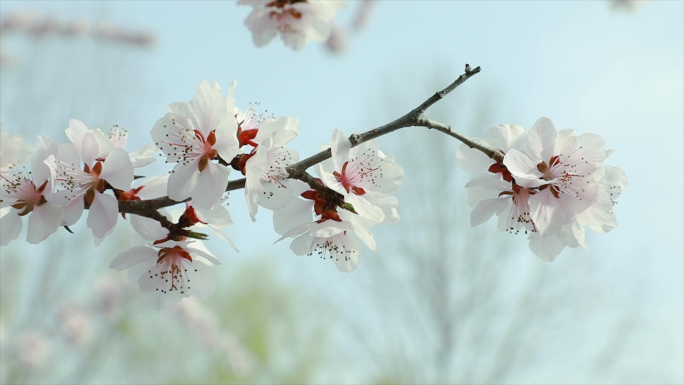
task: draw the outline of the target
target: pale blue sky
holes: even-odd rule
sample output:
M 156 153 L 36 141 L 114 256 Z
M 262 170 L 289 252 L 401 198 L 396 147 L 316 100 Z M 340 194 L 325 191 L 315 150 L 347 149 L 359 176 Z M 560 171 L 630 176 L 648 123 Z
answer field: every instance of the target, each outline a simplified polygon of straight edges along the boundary
M 622 168 L 631 182 L 616 206 L 619 227 L 609 234 L 588 236 L 589 251 L 565 252 L 548 268 L 556 272 L 579 258 L 603 258 L 605 289 L 630 293 L 636 281 L 647 293 L 647 310 L 654 314 L 650 328 L 664 327 L 681 342 L 668 360 L 682 359 L 682 332 L 675 327 L 682 324 L 684 202 L 682 173 L 684 138 L 684 1 L 650 1 L 631 12 L 613 10 L 608 2 L 470 1 L 384 1 L 377 4 L 366 27 L 351 37 L 347 54 L 334 56 L 316 42 L 295 53 L 277 40 L 263 48 L 255 48 L 243 21 L 251 8 L 218 1 L 168 2 L 24 2 L 2 1 L 1 14 L 33 6 L 38 14 L 53 13 L 59 17 L 107 20 L 127 27 L 152 31 L 157 37 L 156 45 L 129 68 L 144 87 L 118 102 L 105 105 L 106 117 L 80 117 L 56 111 L 52 125 L 58 128 L 50 135 L 64 141 L 58 134 L 68 118 L 82 118 L 89 126 L 118 124 L 129 129 L 140 145 L 149 139 L 148 132 L 170 102 L 190 99 L 201 80 L 218 81 L 225 91 L 233 79 L 238 79 L 237 102 L 243 109 L 252 100 L 276 115 L 290 115 L 300 119 L 300 136 L 292 143 L 305 157 L 327 142 L 334 127 L 349 133 L 383 124 L 414 107 L 430 95 L 424 83 L 437 81 L 444 87 L 461 74 L 464 62 L 481 66 L 484 70 L 440 103 L 443 109 L 457 99 L 463 101 L 457 115 L 470 115 L 483 102 L 491 110 L 483 127 L 456 127 L 477 136 L 497 123 L 517 123 L 529 128 L 539 116 L 549 116 L 559 128 L 574 128 L 578 134 L 592 132 L 604 137 L 607 147 L 616 150 L 607 163 Z M 254 237 L 253 233 L 270 230 L 270 215 L 261 212 L 261 221 L 251 225 L 239 191 L 232 195 L 231 211 L 238 224 L 229 229 L 242 253 L 237 259 L 260 253 L 288 254 L 287 245 L 265 246 L 278 237 Z M 340 275 L 332 266 L 313 259 L 281 257 L 272 262 L 293 275 L 314 276 L 342 293 L 355 279 Z M 20 117 L 3 109 L 0 116 L 7 131 L 21 124 Z M 9 98 L 5 85 L 19 83 L 3 72 L 3 106 Z M 349 9 L 339 12 L 344 23 L 357 11 L 353 0 Z M 387 109 L 387 92 L 380 87 L 392 89 L 395 111 Z M 417 154 L 396 153 L 397 163 L 408 162 Z M 521 258 L 536 259 L 520 239 Z M 381 138 L 381 144 L 393 147 L 393 138 Z M 8 40 L 8 48 L 22 43 Z M 228 266 L 233 256 L 222 256 Z

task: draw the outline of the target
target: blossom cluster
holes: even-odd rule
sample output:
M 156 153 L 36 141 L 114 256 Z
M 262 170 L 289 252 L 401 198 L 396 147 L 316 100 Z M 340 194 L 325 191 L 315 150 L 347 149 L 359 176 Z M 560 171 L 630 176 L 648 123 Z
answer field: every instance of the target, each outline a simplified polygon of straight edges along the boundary
M 218 84 L 204 81 L 198 87 L 190 102 L 173 102 L 151 129 L 152 144 L 130 154 L 124 149 L 128 133 L 116 126 L 106 133 L 100 128 L 89 129 L 80 121 L 72 119 L 65 131 L 70 143 L 58 144 L 50 138 L 39 137 L 36 147 L 31 150 L 19 136 L 2 133 L 0 160 L 0 228 L 0 242 L 4 246 L 19 236 L 24 218 L 28 219 L 27 242 L 36 244 L 43 241 L 62 227 L 72 226 L 87 211 L 87 224 L 98 242 L 108 236 L 118 222 L 121 203 L 166 197 L 186 206 L 175 214 L 162 210 L 137 215 L 121 211 L 121 215 L 140 236 L 135 246 L 117 256 L 109 265 L 116 270 L 127 270 L 130 279 L 154 308 L 162 309 L 191 295 L 206 299 L 215 291 L 216 281 L 211 267 L 222 263 L 201 242 L 208 237 L 202 229 L 210 228 L 216 237 L 232 243 L 224 229 L 233 223 L 225 204 L 230 173 L 237 170 L 244 178 L 245 199 L 252 220 L 256 220 L 259 206 L 274 211 L 274 225 L 281 238 L 294 238 L 290 248 L 298 255 L 315 253 L 333 260 L 340 270 L 351 271 L 357 266 L 361 252 L 360 239 L 373 250 L 377 248 L 369 229 L 374 225 L 398 221 L 397 199 L 390 195 L 401 185 L 404 170 L 379 150 L 377 140 L 353 147 L 339 129 L 334 132 L 331 145 L 332 158 L 317 166 L 318 177 L 307 184 L 292 178 L 287 168 L 300 160 L 298 152 L 285 146 L 298 135 L 298 120 L 291 117 L 276 117 L 257 112 L 254 105 L 243 111 L 235 105 L 235 81 L 225 97 Z M 168 175 L 141 177 L 134 170 L 152 163 L 160 152 L 173 167 Z
M 120 219 L 127 221 L 139 236 L 130 249 L 116 256 L 109 267 L 127 271 L 130 281 L 139 287 L 146 301 L 159 310 L 192 295 L 205 300 L 217 289 L 213 268 L 222 262 L 203 245 L 209 228 L 214 236 L 233 244 L 225 229 L 233 223 L 227 205 L 229 186 L 243 183 L 246 205 L 254 222 L 260 207 L 273 211 L 274 230 L 281 236 L 276 242 L 291 239 L 290 248 L 296 255 L 315 255 L 332 261 L 340 271 L 349 272 L 357 267 L 364 246 L 374 251 L 378 250 L 371 230 L 376 226 L 398 221 L 398 199 L 393 195 L 402 184 L 404 172 L 393 157 L 382 152 L 376 139 L 359 139 L 363 134 L 352 134 L 353 142 L 340 130 L 334 130 L 331 140 L 316 156 L 300 162 L 298 152 L 286 146 L 298 135 L 298 119 L 285 116 L 279 118 L 257 111 L 258 104 L 243 110 L 236 106 L 234 81 L 225 96 L 217 83 L 202 81 L 190 102 L 172 102 L 149 131 L 154 142 L 134 152 L 126 151 L 127 132 L 117 126 L 106 132 L 72 119 L 64 132 L 70 142 L 61 144 L 41 136 L 34 148 L 28 147 L 20 136 L 7 134 L 0 128 L 0 244 L 4 246 L 19 236 L 25 217 L 28 221 L 27 242 L 40 243 L 63 226 L 67 229 L 87 212 L 86 222 L 98 242 L 110 234 Z M 543 259 L 553 260 L 565 246 L 585 246 L 585 227 L 608 233 L 616 224 L 612 207 L 628 180 L 620 169 L 602 164 L 611 151 L 604 150 L 604 140 L 593 134 L 576 135 L 571 129 L 558 132 L 549 119 L 541 118 L 528 133 L 518 125 L 494 126 L 479 143 L 499 151 L 496 156 L 462 146 L 456 157 L 464 169 L 478 174 L 468 185 L 472 225 L 479 225 L 497 213 L 501 230 L 528 233 L 532 250 Z M 152 163 L 159 154 L 174 168 L 166 175 L 145 177 L 135 170 Z M 164 207 L 178 204 L 185 207 L 169 213 Z M 315 166 L 315 177 L 307 173 L 302 165 Z M 168 200 L 153 210 L 147 203 Z M 228 179 L 234 171 L 245 179 Z
M 523 232 L 528 235 L 530 249 L 542 259 L 550 261 L 556 258 L 565 247 L 585 247 L 585 227 L 605 234 L 617 225 L 613 208 L 619 195 L 629 182 L 620 168 L 604 165 L 604 161 L 613 151 L 604 149 L 604 140 L 595 134 L 584 134 L 577 136 L 572 129 L 558 131 L 550 119 L 541 117 L 528 132 L 520 125 L 503 124 L 491 128 L 480 142 L 496 149 L 503 155 L 502 161 L 496 161 L 462 144 L 457 151 L 457 161 L 465 171 L 478 174 L 467 184 L 469 204 L 473 207 L 470 219 L 472 227 L 484 223 L 496 213 L 500 230 L 516 234 Z

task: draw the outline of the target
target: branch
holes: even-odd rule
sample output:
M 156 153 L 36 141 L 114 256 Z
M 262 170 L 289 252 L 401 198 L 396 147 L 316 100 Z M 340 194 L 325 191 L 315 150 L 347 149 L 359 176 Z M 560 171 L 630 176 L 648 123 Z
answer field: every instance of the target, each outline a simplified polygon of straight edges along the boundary
M 348 138 L 353 147 L 404 127 L 418 126 L 437 129 L 439 131 L 447 134 L 461 141 L 470 147 L 481 151 L 491 158 L 498 162 L 503 162 L 503 156 L 495 149 L 474 140 L 464 135 L 452 130 L 450 126 L 434 121 L 426 117 L 424 113 L 428 108 L 443 98 L 456 88 L 462 84 L 468 79 L 481 71 L 479 66 L 473 69 L 466 63 L 465 73 L 460 76 L 454 82 L 444 89 L 436 93 L 410 112 L 395 120 L 382 126 L 375 128 L 360 134 L 353 134 Z M 331 150 L 327 149 L 288 167 L 287 170 L 290 175 L 300 173 L 308 168 L 325 160 L 331 157 Z
M 450 126 L 430 119 L 424 114 L 427 109 L 447 95 L 470 78 L 481 71 L 479 66 L 473 69 L 467 63 L 464 73 L 445 89 L 437 92 L 418 106 L 403 116 L 391 122 L 363 133 L 350 135 L 349 140 L 353 147 L 402 128 L 414 126 L 437 130 L 457 139 L 470 147 L 481 151 L 494 160 L 500 163 L 503 161 L 503 155 L 497 150 L 453 130 Z M 287 167 L 286 170 L 290 178 L 302 180 L 318 191 L 325 191 L 329 190 L 305 170 L 331 157 L 331 150 L 327 149 Z M 156 219 L 158 209 L 184 202 L 190 199 L 179 202 L 166 197 L 140 201 L 125 201 L 119 202 L 119 212 L 134 214 Z M 245 187 L 245 178 L 228 182 L 226 191 L 231 191 Z

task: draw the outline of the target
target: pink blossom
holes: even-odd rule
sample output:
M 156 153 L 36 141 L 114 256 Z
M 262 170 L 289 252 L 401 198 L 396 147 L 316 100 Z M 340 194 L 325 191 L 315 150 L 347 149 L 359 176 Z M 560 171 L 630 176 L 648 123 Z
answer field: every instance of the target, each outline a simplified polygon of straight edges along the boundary
M 285 144 L 297 135 L 298 120 L 294 118 L 288 117 L 282 117 L 277 120 L 266 120 L 261 124 L 252 142 L 257 145 L 249 155 L 243 155 L 243 159 L 246 158 L 244 172 L 246 177 L 245 194 L 248 207 L 252 220 L 256 220 L 256 215 L 259 205 L 271 210 L 275 210 L 284 207 L 292 197 L 292 190 L 288 188 L 290 181 L 286 168 L 299 160 L 299 153 L 295 150 L 284 148 Z
M 52 200 L 54 181 L 49 169 L 42 161 L 50 154 L 54 154 L 57 150 L 57 146 L 51 139 L 39 137 L 39 142 L 31 158 L 31 173 L 22 168 L 18 169 L 10 168 L 0 173 L 0 245 L 5 246 L 12 240 L 18 237 L 22 226 L 22 217 L 28 216 L 28 225 L 27 242 L 34 244 L 41 242 L 58 229 L 64 217 L 64 208 Z
M 474 208 L 471 214 L 471 226 L 481 224 L 496 214 L 499 218 L 499 229 L 515 233 L 522 231 L 529 234 L 530 249 L 541 258 L 549 261 L 555 259 L 565 247 L 585 247 L 585 226 L 601 232 L 607 232 L 616 225 L 612 208 L 618 195 L 627 184 L 627 179 L 619 168 L 602 165 L 608 153 L 604 148 L 604 140 L 593 134 L 575 135 L 573 130 L 563 130 L 559 132 L 548 118 L 540 118 L 526 135 L 520 126 L 502 125 L 491 128 L 482 143 L 498 149 L 505 157 L 502 164 L 461 145 L 457 154 L 458 163 L 467 170 L 480 173 L 467 184 L 469 204 Z
M 338 10 L 347 7 L 346 2 L 334 0 L 239 0 L 238 5 L 250 5 L 254 8 L 245 21 L 245 25 L 251 30 L 255 45 L 259 47 L 266 45 L 279 33 L 285 45 L 297 51 L 301 50 L 309 40 L 323 42 L 329 38 L 331 30 L 331 21 L 335 16 Z
M 334 206 L 314 190 L 306 190 L 301 193 L 301 199 L 296 197 L 291 200 L 288 205 L 279 210 L 275 210 L 273 217 L 275 230 L 283 236 L 278 241 L 289 237 L 293 238 L 290 248 L 297 255 L 318 255 L 321 259 L 331 259 L 340 271 L 349 272 L 353 271 L 360 261 L 361 245 L 356 238 L 361 239 L 372 251 L 377 249 L 373 236 L 368 229 L 374 223 L 348 211 Z M 307 188 L 303 183 L 295 182 L 293 192 L 297 193 Z
M 198 207 L 209 209 L 220 200 L 225 191 L 230 169 L 222 164 L 213 161 L 221 159 L 229 163 L 238 152 L 237 125 L 234 114 L 234 108 L 222 94 L 218 84 L 205 81 L 198 86 L 194 98 L 189 102 L 175 102 L 170 105 L 165 116 L 157 121 L 151 133 L 155 143 L 167 156 L 167 162 L 176 163 L 168 182 L 168 196 L 179 202 L 191 197 Z
M 149 304 L 156 309 L 160 310 L 191 295 L 206 301 L 216 289 L 216 281 L 211 266 L 221 263 L 198 242 L 177 242 L 169 241 L 156 246 L 137 246 L 119 255 L 110 263 L 110 267 L 120 271 L 127 270 L 130 281 L 138 287 Z
M 389 196 L 401 186 L 404 173 L 403 169 L 393 161 L 393 157 L 388 157 L 379 150 L 379 146 L 377 140 L 372 140 L 353 147 L 350 142 L 339 129 L 333 132 L 331 147 L 332 157 L 318 165 L 316 169 L 324 184 L 328 187 L 344 196 L 345 202 L 350 203 L 360 216 L 369 220 L 380 223 L 386 220 L 381 202 L 384 202 L 383 198 Z
M 71 225 L 77 221 L 85 208 L 89 208 L 87 224 L 97 238 L 104 238 L 116 224 L 118 215 L 118 202 L 114 196 L 105 194 L 105 190 L 111 188 L 125 191 L 129 189 L 133 180 L 133 165 L 127 152 L 115 146 L 110 147 L 101 143 L 97 138 L 99 134 L 95 131 L 87 130 L 83 124 L 75 120 L 71 120 L 67 133 L 73 144 L 60 145 L 57 156 L 52 156 L 46 159 L 45 163 L 51 168 L 54 174 L 58 190 L 55 194 L 57 202 L 65 205 L 64 225 Z

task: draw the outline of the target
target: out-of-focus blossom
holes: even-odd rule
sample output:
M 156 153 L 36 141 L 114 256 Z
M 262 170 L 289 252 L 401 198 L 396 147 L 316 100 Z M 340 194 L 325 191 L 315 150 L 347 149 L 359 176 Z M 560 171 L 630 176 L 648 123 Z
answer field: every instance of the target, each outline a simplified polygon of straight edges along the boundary
M 230 171 L 228 167 L 213 160 L 222 159 L 229 163 L 238 153 L 237 124 L 234 114 L 234 108 L 222 94 L 219 84 L 205 81 L 198 86 L 194 98 L 189 102 L 175 102 L 170 105 L 165 116 L 157 121 L 151 133 L 155 143 L 167 156 L 167 162 L 176 164 L 168 181 L 168 196 L 179 202 L 191 197 L 197 207 L 208 209 L 219 202 L 225 191 Z
M 20 364 L 28 367 L 37 368 L 41 367 L 47 364 L 53 353 L 53 342 L 47 337 L 45 333 L 39 330 L 35 330 L 21 333 L 15 341 L 15 356 Z
M 95 282 L 94 291 L 94 310 L 107 317 L 112 318 L 120 314 L 125 296 L 127 292 L 126 286 L 120 282 L 108 277 L 102 277 Z
M 64 302 L 59 307 L 57 311 L 57 322 L 60 331 L 69 344 L 81 345 L 90 341 L 93 336 L 93 325 L 89 314 L 82 308 L 70 302 Z
M 349 38 L 348 33 L 345 28 L 344 28 L 338 24 L 334 23 L 331 26 L 331 30 L 330 35 L 326 42 L 328 49 L 332 52 L 338 54 L 344 53 L 348 49 L 349 43 Z
M 322 42 L 329 38 L 331 29 L 331 22 L 338 10 L 347 7 L 346 1 L 332 0 L 239 0 L 238 5 L 250 5 L 254 8 L 245 21 L 245 25 L 251 30 L 255 45 L 259 47 L 267 45 L 278 33 L 285 45 L 297 51 L 301 50 L 310 40 Z

